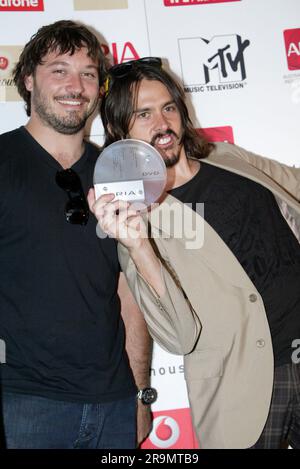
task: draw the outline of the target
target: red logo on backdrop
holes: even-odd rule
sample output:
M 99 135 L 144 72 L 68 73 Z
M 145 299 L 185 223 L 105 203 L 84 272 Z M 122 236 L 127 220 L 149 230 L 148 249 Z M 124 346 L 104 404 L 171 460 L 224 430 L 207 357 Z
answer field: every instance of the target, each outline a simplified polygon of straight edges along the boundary
M 297 29 L 293 29 L 285 30 L 284 33 L 285 44 L 287 57 L 288 67 L 289 70 L 300 70 L 300 28 Z
M 7 69 L 7 68 L 9 64 L 9 62 L 7 58 L 2 56 L 0 56 L 0 70 L 4 70 Z
M 166 411 L 154 412 L 153 428 L 147 440 L 141 445 L 142 449 L 194 449 L 198 447 L 191 421 L 190 408 L 184 409 L 168 410 Z
M 237 1 L 242 1 L 240 0 L 164 0 L 164 5 L 167 6 L 175 6 L 194 5 L 206 4 L 217 3 L 221 3 Z
M 232 144 L 234 143 L 233 128 L 230 126 L 223 126 L 221 127 L 199 128 L 197 130 L 199 134 L 204 136 L 209 142 L 227 142 Z
M 125 62 L 131 60 L 135 60 L 140 58 L 140 57 L 135 48 L 131 42 L 126 42 L 123 44 L 115 43 L 115 42 L 111 44 L 111 48 L 106 44 L 101 44 L 101 47 L 103 52 L 105 56 L 109 56 L 109 54 L 111 54 L 113 58 L 113 64 L 117 64 Z
M 43 0 L 0 0 L 0 12 L 3 11 L 44 11 L 44 5 Z

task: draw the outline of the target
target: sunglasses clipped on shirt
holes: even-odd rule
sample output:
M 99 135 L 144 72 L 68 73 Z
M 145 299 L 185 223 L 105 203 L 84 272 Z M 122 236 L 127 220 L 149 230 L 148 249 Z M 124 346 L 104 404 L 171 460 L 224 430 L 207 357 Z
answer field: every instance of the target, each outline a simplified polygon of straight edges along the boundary
M 74 170 L 70 169 L 64 169 L 66 170 L 57 171 L 56 176 L 56 182 L 58 186 L 66 192 L 69 198 L 65 206 L 65 215 L 67 223 L 73 224 L 86 225 L 88 221 L 89 215 L 89 209 L 88 205 L 82 186 L 81 181 L 78 175 Z
M 125 77 L 129 75 L 134 71 L 148 67 L 152 67 L 161 68 L 162 66 L 162 62 L 161 58 L 157 57 L 144 57 L 139 59 L 129 61 L 121 63 L 122 64 L 117 64 L 111 67 L 108 72 L 108 75 L 105 82 L 105 93 L 107 96 L 111 79 L 120 79 Z

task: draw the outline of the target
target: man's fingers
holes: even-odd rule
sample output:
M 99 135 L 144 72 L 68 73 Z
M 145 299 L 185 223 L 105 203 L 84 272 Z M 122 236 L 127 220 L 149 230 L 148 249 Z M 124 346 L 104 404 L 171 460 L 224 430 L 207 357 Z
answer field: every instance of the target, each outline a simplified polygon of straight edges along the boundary
M 87 196 L 87 199 L 90 211 L 92 212 L 93 210 L 93 206 L 95 202 L 95 190 L 92 188 L 90 188 Z
M 129 239 L 133 240 L 145 235 L 146 230 L 145 229 L 143 220 L 140 215 L 139 207 L 134 208 L 129 202 L 121 200 L 114 200 L 114 194 L 105 194 L 99 198 L 94 204 L 93 211 L 99 222 L 99 227 L 109 236 L 111 236 L 117 239 Z M 91 205 L 93 201 L 93 194 L 89 193 L 88 198 Z
M 128 210 L 124 210 L 120 211 L 118 215 L 119 223 L 122 223 L 127 222 L 127 223 L 129 226 L 133 219 L 138 218 L 140 219 L 139 213 L 138 215 L 135 210 L 131 210 L 130 207 Z
M 121 211 L 125 211 L 125 212 L 129 209 L 130 205 L 128 202 L 119 200 L 116 200 L 103 206 L 104 212 L 110 214 L 114 213 L 117 214 Z

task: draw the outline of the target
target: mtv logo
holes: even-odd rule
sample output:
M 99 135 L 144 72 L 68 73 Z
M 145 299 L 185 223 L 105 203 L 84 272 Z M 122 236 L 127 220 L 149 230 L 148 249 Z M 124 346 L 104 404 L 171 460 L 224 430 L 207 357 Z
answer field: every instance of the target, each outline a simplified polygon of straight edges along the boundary
M 181 409 L 177 409 L 155 412 L 153 414 L 153 427 L 149 436 L 140 448 L 145 449 L 194 449 L 199 447 L 195 437 L 189 408 L 185 408 Z
M 288 70 L 300 70 L 300 28 L 296 28 L 298 29 L 293 29 L 285 30 L 284 33 L 285 44 L 288 66 Z
M 202 38 L 183 38 L 178 40 L 181 60 L 182 74 L 183 81 L 186 86 L 199 85 L 207 84 L 211 81 L 222 83 L 227 83 L 241 81 L 245 80 L 246 74 L 244 55 L 244 51 L 251 44 L 249 40 L 242 40 L 241 36 L 233 34 L 231 35 L 215 36 L 210 40 Z

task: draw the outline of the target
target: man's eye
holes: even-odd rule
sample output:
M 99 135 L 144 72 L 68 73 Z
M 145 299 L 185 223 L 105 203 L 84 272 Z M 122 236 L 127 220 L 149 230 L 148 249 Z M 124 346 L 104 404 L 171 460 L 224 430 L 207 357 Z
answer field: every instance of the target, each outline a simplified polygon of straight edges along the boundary
M 65 72 L 65 71 L 61 69 L 60 69 L 53 70 L 53 73 L 58 74 L 64 74 Z
M 82 74 L 83 76 L 88 78 L 95 79 L 97 78 L 95 74 L 90 72 L 86 72 Z
M 174 112 L 176 111 L 176 107 L 174 105 L 170 105 L 166 107 L 165 110 L 165 111 L 170 112 Z
M 140 113 L 136 116 L 139 118 L 145 119 L 149 117 L 150 115 L 150 113 L 148 112 L 143 112 L 141 113 Z

